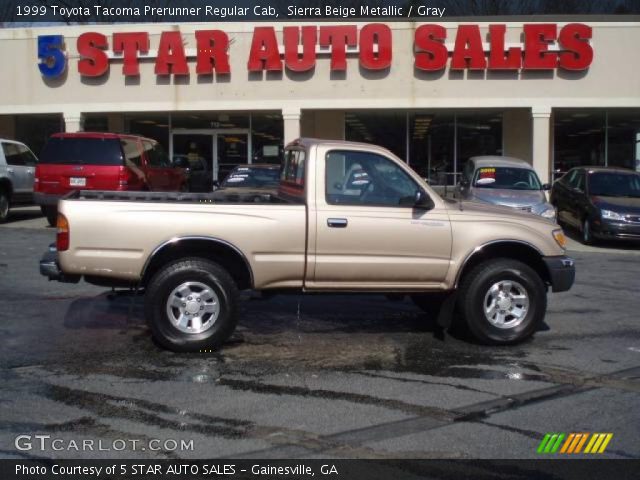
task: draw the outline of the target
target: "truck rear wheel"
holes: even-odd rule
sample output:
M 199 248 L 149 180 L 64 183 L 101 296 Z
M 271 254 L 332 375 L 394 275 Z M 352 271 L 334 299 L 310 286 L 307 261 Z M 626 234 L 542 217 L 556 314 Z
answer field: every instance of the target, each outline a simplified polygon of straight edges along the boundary
M 533 335 L 544 318 L 546 310 L 546 287 L 539 275 L 532 268 L 521 262 L 509 259 L 494 259 L 476 266 L 464 279 L 461 286 L 458 306 L 467 327 L 471 334 L 479 341 L 486 344 L 512 344 L 520 342 Z
M 234 281 L 224 269 L 215 263 L 205 259 L 195 258 L 187 258 L 172 263 L 159 270 L 148 284 L 145 297 L 145 316 L 151 328 L 154 338 L 163 346 L 174 351 L 195 351 L 218 348 L 233 333 L 237 320 L 238 289 Z

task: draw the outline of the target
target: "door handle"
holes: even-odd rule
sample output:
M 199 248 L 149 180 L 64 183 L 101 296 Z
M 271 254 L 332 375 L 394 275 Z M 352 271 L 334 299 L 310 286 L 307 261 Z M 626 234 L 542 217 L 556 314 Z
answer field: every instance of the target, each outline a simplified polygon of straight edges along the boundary
M 346 228 L 348 224 L 348 220 L 345 218 L 328 218 L 327 221 L 327 225 L 332 228 Z

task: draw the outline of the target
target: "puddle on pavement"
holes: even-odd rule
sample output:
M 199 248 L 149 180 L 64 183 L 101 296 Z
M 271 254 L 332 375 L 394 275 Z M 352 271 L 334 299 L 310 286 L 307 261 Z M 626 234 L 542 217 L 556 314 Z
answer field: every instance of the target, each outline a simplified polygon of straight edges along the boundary
M 141 323 L 141 317 L 126 322 L 131 327 L 120 331 L 118 340 L 113 349 L 99 352 L 81 351 L 47 368 L 61 374 L 82 375 L 109 375 L 124 379 L 138 379 L 156 381 L 183 381 L 197 383 L 214 383 L 224 376 L 239 375 L 258 378 L 267 375 L 293 372 L 308 373 L 316 371 L 372 372 L 379 371 L 447 377 L 514 380 L 546 380 L 545 376 L 526 362 L 527 344 L 516 347 L 483 347 L 441 333 L 425 315 L 416 310 L 409 302 L 390 302 L 380 296 L 361 297 L 354 300 L 346 296 L 333 296 L 328 298 L 333 313 L 327 313 L 326 297 L 275 298 L 270 300 L 248 301 L 243 308 L 238 330 L 221 351 L 210 353 L 175 354 L 162 349 L 151 340 L 149 331 Z M 122 300 L 111 306 L 108 315 L 117 326 L 123 325 L 116 312 L 127 299 Z M 114 342 L 115 328 L 105 340 Z M 93 318 L 90 326 L 100 325 L 100 319 Z M 126 315 L 121 307 L 119 316 Z M 136 308 L 135 317 L 141 314 Z M 99 327 L 94 333 L 103 332 Z

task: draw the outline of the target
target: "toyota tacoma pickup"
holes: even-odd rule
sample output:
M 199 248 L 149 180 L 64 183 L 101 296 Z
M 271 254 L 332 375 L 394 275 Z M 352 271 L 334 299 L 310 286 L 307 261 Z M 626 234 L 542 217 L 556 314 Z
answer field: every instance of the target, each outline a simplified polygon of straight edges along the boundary
M 40 261 L 40 272 L 54 281 L 77 282 L 82 278 L 95 285 L 144 289 L 144 314 L 158 343 L 175 351 L 191 351 L 219 347 L 232 333 L 237 323 L 239 291 L 249 289 L 268 292 L 371 292 L 408 296 L 443 326 L 461 325 L 481 343 L 504 344 L 517 343 L 531 336 L 542 323 L 547 307 L 547 291 L 560 292 L 570 289 L 575 277 L 574 261 L 565 255 L 563 231 L 553 221 L 505 207 L 444 200 L 402 161 L 384 148 L 366 144 L 302 138 L 289 144 L 285 150 L 279 187 L 259 202 L 236 203 L 211 194 L 77 191 L 59 201 L 56 242 Z

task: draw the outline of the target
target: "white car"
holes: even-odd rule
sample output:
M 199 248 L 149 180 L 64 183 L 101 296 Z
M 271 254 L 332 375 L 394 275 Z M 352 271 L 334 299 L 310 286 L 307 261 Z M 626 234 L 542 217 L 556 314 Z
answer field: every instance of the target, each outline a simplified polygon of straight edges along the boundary
M 35 169 L 38 159 L 29 148 L 22 143 L 11 140 L 4 139 L 0 139 L 0 223 L 7 220 L 11 206 L 21 204 L 28 204 L 33 202 L 33 190 Z

